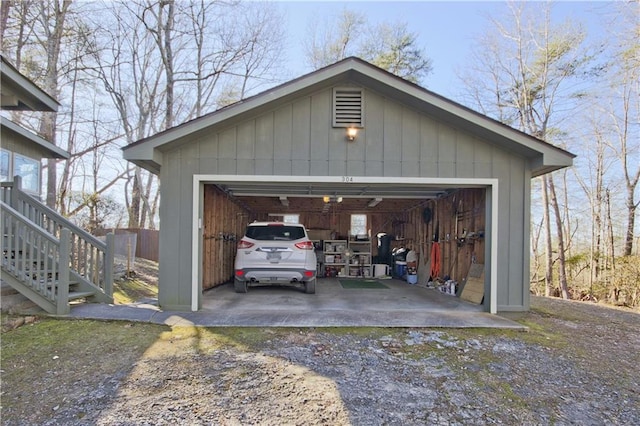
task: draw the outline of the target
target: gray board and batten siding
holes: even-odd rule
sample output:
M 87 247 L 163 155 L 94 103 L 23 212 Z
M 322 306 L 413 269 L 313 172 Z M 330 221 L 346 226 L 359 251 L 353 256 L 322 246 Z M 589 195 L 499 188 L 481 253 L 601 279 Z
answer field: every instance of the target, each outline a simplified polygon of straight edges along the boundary
M 515 251 L 513 245 L 522 244 L 530 222 L 525 214 L 525 186 L 531 180 L 525 169 L 525 159 L 512 155 L 370 91 L 365 91 L 365 128 L 361 129 L 355 143 L 344 143 L 344 130 L 331 128 L 332 89 L 325 90 L 228 128 L 199 138 L 191 143 L 164 154 L 164 164 L 168 165 L 166 178 L 162 172 L 163 199 L 181 199 L 179 203 L 161 203 L 162 223 L 175 223 L 179 226 L 161 227 L 161 233 L 169 231 L 168 241 L 179 241 L 178 253 L 188 253 L 191 249 L 191 199 L 193 174 L 332 176 L 357 176 L 498 178 L 501 182 L 499 200 L 506 204 L 501 207 L 500 223 L 510 225 L 507 233 L 500 233 L 499 258 L 509 265 L 506 279 L 498 277 L 498 283 L 514 283 L 513 288 L 506 286 L 498 291 L 498 305 L 528 306 L 528 300 L 523 300 L 522 282 L 528 262 L 521 247 Z M 161 259 L 161 276 L 187 286 L 191 279 L 191 257 L 181 256 L 180 268 L 176 268 L 172 260 Z M 189 289 L 174 286 L 169 301 L 179 298 L 181 308 L 190 304 Z
M 168 309 L 192 310 L 192 275 L 201 273 L 193 270 L 192 254 L 193 184 L 195 175 L 234 175 L 339 176 L 498 179 L 497 271 L 487 271 L 487 275 L 497 274 L 497 311 L 529 309 L 529 252 L 530 184 L 532 176 L 571 165 L 573 155 L 511 129 L 391 75 L 362 61 L 351 58 L 310 75 L 308 85 L 302 77 L 285 86 L 239 104 L 235 115 L 233 109 L 214 113 L 221 116 L 208 123 L 198 119 L 126 148 L 124 157 L 160 174 L 161 188 L 160 220 L 160 305 Z M 363 126 L 354 142 L 345 142 L 345 129 L 332 127 L 333 91 L 337 87 L 358 87 L 363 89 Z M 490 191 L 488 187 L 487 218 L 491 217 Z M 202 187 L 197 205 L 202 206 Z

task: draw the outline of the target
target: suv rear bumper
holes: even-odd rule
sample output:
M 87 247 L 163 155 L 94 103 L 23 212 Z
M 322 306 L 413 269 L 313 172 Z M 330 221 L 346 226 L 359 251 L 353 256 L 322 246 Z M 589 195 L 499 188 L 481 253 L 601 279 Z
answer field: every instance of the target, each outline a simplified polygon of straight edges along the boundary
M 282 269 L 260 268 L 252 268 L 250 269 L 240 269 L 235 271 L 235 279 L 242 281 L 246 281 L 250 283 L 294 283 L 299 282 L 301 283 L 310 281 L 316 278 L 316 270 L 296 269 Z

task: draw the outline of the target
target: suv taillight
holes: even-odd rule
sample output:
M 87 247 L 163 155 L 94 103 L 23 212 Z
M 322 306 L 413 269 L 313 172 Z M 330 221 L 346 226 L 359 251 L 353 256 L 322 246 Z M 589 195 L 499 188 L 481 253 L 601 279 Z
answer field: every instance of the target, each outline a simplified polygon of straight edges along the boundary
M 238 243 L 237 248 L 238 249 L 248 249 L 255 245 L 254 244 L 250 242 L 243 239 Z
M 313 242 L 309 241 L 304 241 L 302 242 L 296 243 L 295 246 L 296 247 L 303 250 L 313 250 L 314 248 Z

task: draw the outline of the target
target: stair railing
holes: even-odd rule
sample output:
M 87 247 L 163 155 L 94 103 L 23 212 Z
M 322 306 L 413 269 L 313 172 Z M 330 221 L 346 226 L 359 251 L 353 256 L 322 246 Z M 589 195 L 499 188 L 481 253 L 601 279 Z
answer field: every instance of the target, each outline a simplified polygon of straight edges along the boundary
M 47 232 L 54 237 L 59 239 L 64 228 L 69 230 L 70 253 L 69 266 L 72 273 L 78 278 L 84 281 L 110 298 L 113 293 L 114 234 L 107 234 L 105 243 L 98 239 L 73 223 L 55 211 L 21 190 L 21 177 L 15 176 L 13 184 L 3 182 L 1 199 L 6 202 L 15 210 Z
M 70 273 L 69 267 L 70 247 L 70 231 L 65 228 L 59 231 L 59 239 L 34 224 L 18 212 L 2 201 L 0 207 L 0 220 L 2 224 L 2 266 L 4 270 L 10 272 L 11 276 L 27 288 L 21 289 L 24 294 L 41 307 L 49 312 L 59 315 L 65 315 L 69 313 L 69 295 Z

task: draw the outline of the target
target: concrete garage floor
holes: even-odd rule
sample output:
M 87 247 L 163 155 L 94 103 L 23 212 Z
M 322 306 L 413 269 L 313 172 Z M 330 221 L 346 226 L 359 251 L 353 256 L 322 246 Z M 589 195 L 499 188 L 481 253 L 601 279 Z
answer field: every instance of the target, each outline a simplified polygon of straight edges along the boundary
M 484 312 L 483 307 L 463 301 L 457 297 L 443 294 L 436 290 L 410 284 L 397 279 L 381 280 L 389 289 L 343 289 L 337 278 L 320 278 L 316 285 L 316 294 L 310 295 L 298 288 L 285 286 L 251 287 L 246 295 L 235 293 L 232 284 L 225 284 L 203 292 L 203 309 L 197 312 L 182 312 L 164 311 L 158 308 L 154 301 L 129 305 L 83 304 L 72 307 L 70 316 L 78 318 L 115 319 L 173 325 L 283 327 L 446 327 L 459 328 L 476 327 L 527 330 L 521 324 L 500 316 Z
M 318 278 L 316 286 L 316 294 L 310 295 L 295 287 L 250 287 L 247 294 L 234 293 L 232 284 L 226 284 L 204 292 L 203 313 L 217 314 L 219 325 L 268 326 L 299 326 L 303 327 L 342 326 L 422 327 L 491 327 L 525 329 L 522 325 L 500 316 L 484 312 L 482 306 L 466 302 L 457 297 L 441 293 L 437 290 L 409 284 L 404 281 L 395 279 L 381 280 L 389 289 L 344 289 L 337 278 Z

